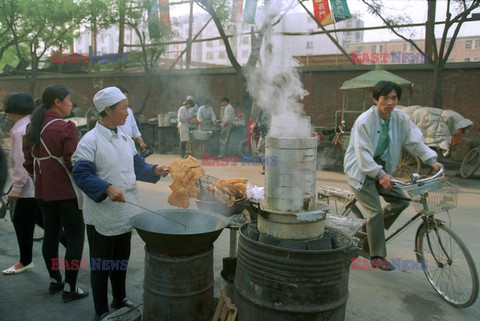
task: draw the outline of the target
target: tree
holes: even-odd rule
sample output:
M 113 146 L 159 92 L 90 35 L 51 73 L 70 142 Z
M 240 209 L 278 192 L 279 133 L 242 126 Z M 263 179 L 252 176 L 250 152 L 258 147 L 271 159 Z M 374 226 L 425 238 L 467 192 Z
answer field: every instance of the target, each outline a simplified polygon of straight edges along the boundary
M 252 32 L 252 46 L 250 55 L 246 65 L 242 67 L 236 58 L 229 40 L 229 37 L 225 29 L 231 27 L 227 19 L 228 15 L 225 5 L 226 1 L 210 0 L 199 0 L 198 4 L 212 17 L 224 44 L 226 49 L 227 56 L 234 69 L 242 78 L 245 84 L 247 82 L 246 75 L 249 71 L 254 70 L 257 66 L 260 57 L 260 53 L 266 33 L 272 29 L 272 27 L 278 24 L 286 13 L 297 4 L 293 1 L 283 8 L 283 1 L 274 3 L 279 7 L 278 10 L 266 10 L 267 16 L 265 16 L 261 25 L 256 33 Z M 248 120 L 251 112 L 252 102 L 252 95 L 246 90 L 248 86 L 244 86 L 242 97 L 245 115 Z M 272 0 L 265 0 L 265 4 L 268 8 Z
M 142 114 L 146 107 L 154 85 L 154 78 L 156 73 L 159 60 L 165 49 L 163 42 L 171 36 L 171 32 L 161 28 L 159 18 L 157 12 L 152 12 L 152 8 L 157 0 L 141 0 L 123 1 L 111 0 L 109 7 L 109 14 L 108 18 L 111 24 L 124 25 L 131 28 L 135 32 L 139 39 L 142 57 L 141 62 L 145 76 L 146 84 L 146 88 L 140 109 L 135 112 L 137 114 Z M 124 50 L 119 48 L 119 52 Z
M 361 0 L 369 7 L 369 11 L 379 17 L 392 32 L 399 37 L 408 42 L 420 53 L 426 57 L 433 68 L 433 107 L 442 108 L 442 80 L 443 70 L 455 44 L 456 39 L 463 24 L 468 18 L 472 11 L 480 6 L 480 0 L 447 0 L 447 4 L 445 14 L 445 24 L 438 46 L 436 39 L 434 26 L 436 21 L 435 16 L 436 0 L 428 0 L 429 12 L 427 24 L 427 45 L 425 49 L 420 48 L 410 37 L 402 35 L 394 25 L 398 24 L 400 17 L 389 17 L 382 11 L 383 7 L 382 0 Z M 452 28 L 453 34 L 449 39 L 448 35 Z
M 84 17 L 84 11 L 76 1 L 72 0 L 45 0 L 41 1 L 33 0 L 10 0 L 8 3 L 8 11 L 4 11 L 6 26 L 11 36 L 14 41 L 14 45 L 20 62 L 30 62 L 31 67 L 30 71 L 25 70 L 25 75 L 29 82 L 29 92 L 33 96 L 37 80 L 40 60 L 48 50 L 54 47 L 61 47 L 65 45 L 69 46 L 73 38 L 73 31 L 82 21 Z M 22 52 L 21 47 L 22 42 L 29 48 L 28 57 Z

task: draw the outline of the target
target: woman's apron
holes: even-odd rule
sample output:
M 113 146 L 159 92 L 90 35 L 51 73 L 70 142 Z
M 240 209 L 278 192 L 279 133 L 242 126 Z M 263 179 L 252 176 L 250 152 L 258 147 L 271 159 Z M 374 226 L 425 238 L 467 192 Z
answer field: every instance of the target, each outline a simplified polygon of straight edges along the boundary
M 70 180 L 75 193 L 77 198 L 78 207 L 81 211 L 83 200 L 83 194 L 79 187 L 75 183 L 71 174 L 66 167 L 65 162 L 63 156 L 59 157 L 52 155 L 43 140 L 41 136 L 46 128 L 52 123 L 56 121 L 65 121 L 62 119 L 57 118 L 52 120 L 45 125 L 42 129 L 40 133 L 40 141 L 45 149 L 49 156 L 43 157 L 36 157 L 33 152 L 34 146 L 32 148 L 31 154 L 34 160 L 33 164 L 35 169 L 33 170 L 34 176 L 34 182 L 36 178 L 36 172 L 35 168 L 38 164 L 40 174 L 41 170 L 40 162 L 44 160 L 50 159 L 52 158 L 58 161 L 65 170 Z

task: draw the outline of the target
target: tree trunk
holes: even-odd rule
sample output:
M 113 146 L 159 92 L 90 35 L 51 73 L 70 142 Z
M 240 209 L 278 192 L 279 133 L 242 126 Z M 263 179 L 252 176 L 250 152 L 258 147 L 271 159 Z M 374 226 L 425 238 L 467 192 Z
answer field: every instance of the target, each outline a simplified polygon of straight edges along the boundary
M 440 63 L 436 63 L 432 66 L 434 67 L 433 76 L 433 107 L 439 108 L 441 109 L 443 108 L 442 103 L 442 81 L 443 69 L 443 65 L 439 64 Z
M 32 66 L 31 75 L 29 79 L 28 77 L 29 83 L 29 93 L 33 98 L 36 85 L 37 76 L 38 72 L 38 59 L 36 56 L 32 56 L 32 60 L 31 65 Z
M 154 82 L 154 74 L 153 76 L 152 72 L 149 72 L 147 73 L 146 74 L 146 78 L 147 84 L 145 93 L 141 106 L 140 110 L 139 110 L 134 114 L 139 115 L 143 113 L 146 107 L 153 88 Z

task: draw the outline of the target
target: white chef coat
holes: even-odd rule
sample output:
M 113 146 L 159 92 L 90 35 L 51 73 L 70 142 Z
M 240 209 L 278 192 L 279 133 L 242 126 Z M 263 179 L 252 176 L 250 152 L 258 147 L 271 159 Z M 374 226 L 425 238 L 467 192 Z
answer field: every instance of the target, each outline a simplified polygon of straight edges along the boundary
M 115 187 L 121 189 L 126 200 L 135 204 L 139 204 L 136 177 L 134 169 L 134 157 L 136 151 L 133 139 L 117 128 L 117 133 L 97 122 L 96 127 L 84 135 L 78 144 L 75 152 L 72 156 L 72 162 L 85 161 L 94 163 L 96 170 L 96 175 L 101 179 L 112 184 Z M 83 201 L 83 214 L 85 224 L 94 225 L 97 232 L 106 236 L 110 236 L 119 235 L 131 231 L 133 228 L 130 223 L 130 219 L 143 211 L 139 208 L 127 203 L 113 202 L 108 197 L 100 203 L 97 203 L 84 194 Z

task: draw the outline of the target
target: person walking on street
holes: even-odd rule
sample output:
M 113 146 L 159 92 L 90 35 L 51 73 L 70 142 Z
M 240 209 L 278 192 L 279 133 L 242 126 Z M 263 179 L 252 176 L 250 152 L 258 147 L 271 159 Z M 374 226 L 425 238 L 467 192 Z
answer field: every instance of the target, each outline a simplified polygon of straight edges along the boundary
M 66 269 L 65 274 L 64 282 L 59 269 L 54 266 L 53 261 L 59 260 L 58 249 L 63 227 L 66 239 L 66 246 L 65 261 L 71 264 L 81 262 L 84 242 L 85 228 L 81 210 L 79 205 L 76 187 L 73 183 L 71 176 L 72 165 L 71 157 L 77 146 L 77 128 L 73 122 L 63 120 L 62 117 L 70 114 L 72 107 L 70 92 L 65 86 L 55 85 L 46 88 L 42 95 L 42 106 L 36 109 L 32 116 L 31 123 L 27 128 L 23 149 L 25 159 L 24 166 L 30 175 L 34 177 L 35 191 L 35 197 L 39 202 L 44 218 L 44 238 L 42 248 L 43 255 L 51 280 L 49 291 L 53 294 L 63 290 L 62 297 L 64 303 L 87 297 L 88 293 L 77 286 L 78 269 Z
M 437 171 L 444 166 L 436 160 L 438 155 L 423 143 L 422 133 L 409 118 L 409 116 L 395 107 L 401 97 L 402 91 L 401 87 L 394 83 L 387 81 L 379 81 L 372 90 L 374 105 L 359 116 L 355 122 L 351 131 L 349 143 L 344 160 L 344 170 L 351 188 L 356 197 L 365 210 L 367 216 L 366 227 L 371 258 L 372 267 L 388 271 L 393 270 L 393 266 L 386 258 L 385 234 L 384 229 L 388 229 L 404 209 L 408 206 L 409 202 L 394 197 L 405 197 L 400 189 L 392 186 L 392 176 L 400 159 L 402 149 L 404 148 Z M 380 201 L 380 192 L 388 204 L 383 210 Z
M 96 318 L 103 319 L 109 314 L 108 295 L 108 280 L 110 279 L 113 298 L 110 307 L 114 309 L 125 307 L 132 308 L 136 306 L 126 297 L 126 280 L 128 261 L 130 256 L 132 228 L 130 221 L 133 216 L 138 214 L 143 210 L 133 205 L 139 204 L 136 180 L 140 180 L 153 183 L 157 182 L 161 176 L 169 175 L 168 167 L 148 164 L 136 151 L 133 140 L 117 128 L 125 123 L 128 113 L 128 101 L 125 95 L 116 87 L 107 87 L 96 93 L 93 99 L 95 107 L 100 114 L 101 118 L 93 129 L 82 137 L 72 158 L 74 164 L 73 175 L 75 181 L 85 195 L 83 199 L 83 212 L 85 221 L 90 252 L 91 282 Z
M 13 220 L 12 219 L 16 234 L 20 252 L 20 261 L 7 269 L 2 271 L 2 274 L 11 275 L 34 270 L 34 265 L 32 258 L 33 238 L 36 221 L 43 228 L 42 212 L 35 198 L 35 191 L 33 182 L 28 173 L 23 166 L 24 158 L 22 147 L 22 141 L 26 131 L 26 127 L 30 122 L 29 116 L 35 108 L 33 100 L 30 95 L 23 93 L 12 93 L 6 97 L 4 110 L 8 118 L 15 123 L 10 131 L 11 146 L 12 172 L 12 187 L 7 197 L 9 202 L 15 202 Z
M 226 155 L 227 149 L 228 141 L 235 116 L 235 112 L 233 107 L 230 103 L 229 97 L 223 97 L 220 102 L 221 106 L 221 110 L 222 118 L 220 126 L 221 126 L 220 143 L 220 153 L 219 157 Z

